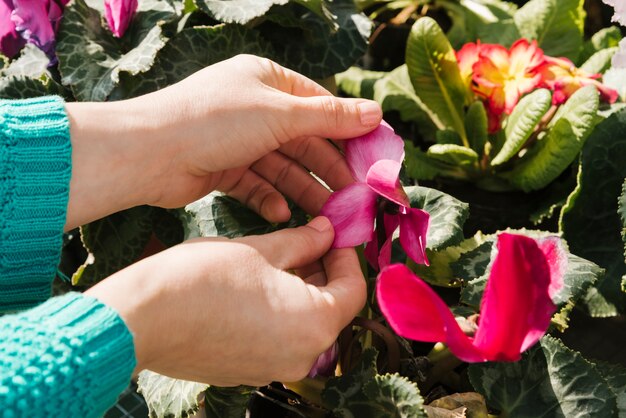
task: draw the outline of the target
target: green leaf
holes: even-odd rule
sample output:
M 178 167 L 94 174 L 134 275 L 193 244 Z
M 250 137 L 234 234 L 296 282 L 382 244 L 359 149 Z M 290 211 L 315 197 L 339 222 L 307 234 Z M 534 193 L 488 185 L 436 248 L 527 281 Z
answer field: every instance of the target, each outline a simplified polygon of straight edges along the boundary
M 582 150 L 578 186 L 570 196 L 561 214 L 560 228 L 573 253 L 594 262 L 606 270 L 606 274 L 587 295 L 586 300 L 587 307 L 593 316 L 614 316 L 626 309 L 626 296 L 620 289 L 622 277 L 626 272 L 626 266 L 624 262 L 624 244 L 621 234 L 622 226 L 618 212 L 618 198 L 622 190 L 623 181 L 626 176 L 626 109 L 614 114 L 597 126 Z
M 468 144 L 464 124 L 464 112 L 463 108 L 468 98 L 468 90 L 461 78 L 455 53 L 445 35 L 437 23 L 432 18 L 424 17 L 417 20 L 413 26 L 408 40 L 406 52 L 406 59 L 409 75 L 413 84 L 415 93 L 435 117 L 434 123 L 441 129 L 447 128 L 456 131 L 461 136 L 463 143 Z
M 353 97 L 370 99 L 374 99 L 374 86 L 376 82 L 387 75 L 387 72 L 365 70 L 358 67 L 350 67 L 349 69 L 341 73 L 335 75 L 337 87 L 348 95 Z
M 85 263 L 72 275 L 72 284 L 81 286 L 94 284 L 135 262 L 145 248 L 152 234 L 152 214 L 153 208 L 146 206 L 141 206 L 119 212 L 81 227 L 81 239 L 88 253 L 88 257 Z
M 405 162 L 407 175 L 412 178 L 418 180 L 430 180 L 444 172 L 446 168 L 444 164 L 433 160 L 426 155 L 426 153 L 421 150 L 409 141 L 405 141 Z
M 65 89 L 60 85 L 44 75 L 41 79 L 34 79 L 21 76 L 17 77 L 4 77 L 0 78 L 0 98 L 11 99 L 20 99 L 34 97 L 39 97 L 49 95 L 57 95 L 62 96 L 69 101 L 73 99 L 70 92 Z
M 199 396 L 209 385 L 176 379 L 161 375 L 148 370 L 144 370 L 139 373 L 138 382 L 138 392 L 143 395 L 149 410 L 150 418 L 182 418 L 190 416 L 199 410 L 199 405 L 198 400 Z
M 488 140 L 488 121 L 486 112 L 483 103 L 480 101 L 475 101 L 468 108 L 465 118 L 465 128 L 470 146 L 477 154 L 478 156 L 482 156 L 485 152 L 485 145 Z
M 205 412 L 206 418 L 245 418 L 247 406 L 250 398 L 253 392 L 254 388 L 247 386 L 228 387 L 224 388 L 214 386 L 210 386 L 205 392 Z
M 545 89 L 538 89 L 522 98 L 515 107 L 513 111 L 507 120 L 506 124 L 505 133 L 506 139 L 504 145 L 491 162 L 492 167 L 505 163 L 519 152 L 535 129 L 540 121 L 551 106 L 552 96 L 549 90 Z
M 436 140 L 437 144 L 443 145 L 450 144 L 460 146 L 462 146 L 462 142 L 460 136 L 454 131 L 447 129 L 443 130 L 438 130 L 436 133 Z
M 258 17 L 263 16 L 273 5 L 286 5 L 290 0 L 231 0 L 227 1 L 217 0 L 195 0 L 198 7 L 219 21 L 227 23 L 232 23 L 245 24 Z
M 451 196 L 437 190 L 425 187 L 417 186 L 413 186 L 404 188 L 413 208 L 419 208 L 427 211 L 430 215 L 430 221 L 426 240 L 427 248 L 434 251 L 439 250 L 448 246 L 460 243 L 463 239 L 463 225 L 469 214 L 469 208 L 467 204 L 460 201 Z
M 199 8 L 221 22 L 230 23 L 246 24 L 264 15 L 274 6 L 279 6 L 287 4 L 291 0 L 231 0 L 227 1 L 219 0 L 195 0 Z M 293 0 L 293 3 L 297 3 L 305 7 L 330 23 L 332 28 L 336 30 L 336 22 L 334 22 L 334 17 L 325 0 Z
M 181 221 L 174 210 L 170 210 L 154 207 L 152 213 L 153 231 L 157 239 L 167 247 L 171 247 L 184 241 L 184 229 Z
M 49 77 L 48 67 L 50 60 L 44 52 L 33 44 L 27 43 L 21 52 L 19 57 L 11 62 L 9 66 L 0 71 L 0 76 L 20 76 L 37 79 L 45 75 Z
M 207 237 L 214 236 L 225 236 L 231 238 L 269 233 L 280 229 L 304 225 L 307 220 L 307 215 L 293 204 L 289 206 L 292 212 L 292 218 L 287 222 L 279 224 L 271 224 L 259 215 L 236 200 L 227 196 L 223 196 L 215 192 L 203 198 L 186 206 L 185 210 L 191 215 L 200 232 L 201 236 Z
M 626 417 L 626 368 L 622 365 L 606 363 L 607 362 L 598 362 L 595 366 L 596 369 L 606 381 L 611 390 L 615 395 L 617 400 L 618 416 L 620 418 Z
M 503 177 L 519 188 L 525 191 L 538 190 L 546 186 L 560 175 L 574 160 L 582 148 L 586 139 L 591 133 L 597 122 L 597 114 L 599 103 L 599 95 L 593 84 L 577 90 L 557 112 L 545 137 L 537 142 L 511 171 L 502 174 Z
M 426 155 L 433 159 L 439 160 L 447 164 L 468 168 L 473 168 L 477 167 L 479 158 L 477 153 L 472 149 L 461 145 L 449 144 L 434 144 L 428 148 Z
M 285 66 L 312 78 L 323 79 L 347 69 L 365 54 L 373 25 L 369 19 L 357 10 L 352 0 L 335 0 L 328 4 L 328 10 L 336 17 L 337 31 L 330 28 L 326 21 L 298 4 L 289 4 L 282 7 L 274 8 L 266 16 L 266 20 L 255 28 L 273 47 L 273 54 L 268 57 Z
M 436 3 L 445 9 L 452 22 L 452 26 L 448 32 L 447 35 L 455 49 L 460 48 L 465 42 L 473 42 L 479 39 L 483 40 L 482 34 L 485 32 L 485 28 L 504 20 L 511 20 L 517 8 L 515 4 L 509 2 L 496 0 L 462 0 L 458 1 L 440 0 Z
M 546 55 L 558 57 L 563 56 L 575 61 L 579 54 L 582 47 L 585 12 L 583 8 L 584 0 L 531 0 L 518 10 L 514 17 L 515 23 L 521 37 L 531 40 L 536 40 Z
M 463 283 L 457 273 L 452 270 L 451 266 L 466 253 L 471 251 L 482 245 L 484 238 L 479 231 L 474 237 L 464 240 L 460 244 L 449 246 L 437 251 L 427 250 L 427 254 L 430 264 L 429 266 L 421 265 L 417 265 L 413 263 L 409 263 L 410 268 L 421 278 L 433 285 L 444 287 L 460 287 Z
M 618 46 L 619 42 L 622 38 L 621 31 L 617 26 L 613 26 L 601 29 L 597 32 L 584 44 L 583 49 L 579 58 L 578 64 L 587 60 L 595 53 L 604 49 L 610 48 Z
M 368 348 L 363 351 L 361 360 L 354 369 L 340 376 L 329 379 L 322 393 L 322 398 L 326 406 L 332 411 L 335 416 L 346 418 L 427 418 L 422 408 L 423 401 L 416 384 L 396 374 L 377 375 L 376 368 L 376 358 L 379 352 L 374 348 Z
M 502 416 L 521 418 L 552 417 L 582 418 L 593 417 L 617 417 L 616 398 L 607 384 L 592 364 L 586 360 L 578 353 L 564 346 L 562 342 L 550 336 L 544 336 L 538 344 L 523 355 L 522 360 L 516 363 L 496 363 L 474 364 L 469 367 L 469 378 L 475 389 L 486 397 L 489 407 L 499 410 Z
M 618 199 L 618 213 L 621 223 L 622 228 L 621 231 L 622 240 L 624 244 L 624 253 L 626 258 L 626 178 L 622 185 L 621 193 Z
M 417 128 L 422 136 L 426 139 L 430 139 L 434 138 L 437 128 L 433 122 L 434 117 L 416 95 L 408 73 L 408 69 L 406 65 L 402 65 L 392 71 L 374 84 L 374 100 L 380 103 L 384 112 L 397 111 L 403 121 L 408 121 L 415 122 Z
M 510 18 L 486 25 L 479 29 L 479 34 L 478 39 L 485 43 L 494 43 L 502 45 L 507 48 L 508 48 L 521 37 L 520 33 L 513 18 Z
M 176 10 L 172 8 L 171 13 L 165 13 L 156 6 L 164 7 L 170 3 L 165 0 L 144 1 L 123 39 L 116 38 L 102 25 L 103 19 L 99 12 L 87 6 L 84 0 L 75 0 L 65 8 L 63 20 L 57 38 L 57 54 L 63 84 L 69 85 L 77 98 L 82 101 L 101 101 L 106 100 L 120 80 L 120 73 L 134 75 L 147 71 L 154 64 L 157 53 L 166 43 L 162 33 L 162 25 L 166 18 L 173 19 L 176 15 Z M 143 10 L 149 7 L 154 9 Z
M 592 55 L 589 59 L 584 62 L 580 68 L 582 70 L 587 72 L 591 74 L 599 74 L 603 73 L 611 67 L 611 62 L 613 57 L 618 50 L 618 46 L 605 49 L 601 50 Z

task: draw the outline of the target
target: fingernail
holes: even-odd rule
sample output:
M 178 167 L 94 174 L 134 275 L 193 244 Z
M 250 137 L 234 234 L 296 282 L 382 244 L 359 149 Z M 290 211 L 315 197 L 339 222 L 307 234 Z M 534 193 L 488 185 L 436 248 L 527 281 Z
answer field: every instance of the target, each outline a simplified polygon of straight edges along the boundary
M 358 107 L 360 115 L 361 124 L 365 126 L 375 126 L 379 124 L 382 118 L 382 110 L 379 104 L 375 102 L 371 101 L 364 101 L 366 102 L 359 103 Z
M 324 232 L 328 230 L 331 226 L 329 219 L 323 216 L 320 216 L 315 218 L 310 222 L 309 222 L 308 226 L 320 232 Z

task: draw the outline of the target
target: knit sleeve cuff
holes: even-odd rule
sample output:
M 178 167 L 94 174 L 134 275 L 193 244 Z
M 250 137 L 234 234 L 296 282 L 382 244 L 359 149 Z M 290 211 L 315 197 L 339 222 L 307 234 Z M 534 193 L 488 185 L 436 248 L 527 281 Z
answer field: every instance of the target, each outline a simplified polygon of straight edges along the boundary
M 59 97 L 50 96 L 24 100 L 0 100 L 0 257 L 0 311 L 15 311 L 34 306 L 50 297 L 50 287 L 59 260 L 68 201 L 71 172 L 71 149 L 69 123 L 63 100 Z
M 11 377 L 7 393 L 13 394 L 16 404 L 7 399 L 0 403 L 15 408 L 16 416 L 28 415 L 29 411 L 36 410 L 43 416 L 67 416 L 100 417 L 109 408 L 114 405 L 119 394 L 127 387 L 136 364 L 133 337 L 123 321 L 116 312 L 96 299 L 77 293 L 71 293 L 54 298 L 33 309 L 3 318 L 11 321 L 18 329 L 14 330 L 14 335 L 22 336 L 24 342 L 13 338 L 15 358 L 9 360 Z M 26 405 L 27 410 L 21 411 L 19 404 Z M 0 377 L 0 394 L 3 385 Z

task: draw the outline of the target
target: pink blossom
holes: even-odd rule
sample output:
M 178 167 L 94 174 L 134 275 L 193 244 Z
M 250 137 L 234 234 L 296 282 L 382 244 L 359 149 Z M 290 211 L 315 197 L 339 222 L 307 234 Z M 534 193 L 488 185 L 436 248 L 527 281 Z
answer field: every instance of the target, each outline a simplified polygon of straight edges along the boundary
M 521 353 L 536 343 L 546 332 L 556 308 L 552 300 L 563 286 L 563 276 L 566 266 L 566 254 L 558 237 L 551 237 L 537 240 L 521 235 L 503 233 L 498 236 L 497 246 L 498 252 L 490 273 L 481 303 L 481 311 L 477 331 L 473 337 L 465 335 L 445 302 L 424 282 L 412 273 L 406 266 L 398 264 L 389 266 L 381 271 L 378 278 L 377 295 L 379 306 L 389 324 L 398 335 L 414 340 L 428 342 L 445 342 L 452 353 L 462 360 L 469 362 L 496 361 L 516 361 L 520 359 Z
M 367 134 L 347 141 L 345 148 L 346 159 L 356 182 L 332 194 L 322 209 L 321 214 L 329 218 L 335 229 L 334 248 L 354 247 L 367 241 L 366 255 L 369 262 L 376 268 L 385 266 L 390 262 L 393 233 L 399 226 L 401 245 L 412 260 L 420 264 L 428 263 L 425 253 L 427 231 L 429 219 L 428 213 L 420 209 L 411 208 L 409 200 L 399 181 L 399 175 L 404 155 L 404 144 L 402 140 L 387 123 L 383 122 L 378 128 Z M 374 233 L 374 220 L 377 220 L 378 235 Z M 385 240 L 379 253 L 379 240 Z
M 15 26 L 16 30 L 24 40 L 35 45 L 43 51 L 50 57 L 54 57 L 55 41 L 55 36 L 62 14 L 62 6 L 54 0 L 12 0 L 14 8 L 11 15 L 11 21 Z
M 11 19 L 11 14 L 14 8 L 12 0 L 0 0 L 0 22 L 4 22 L 0 26 L 0 50 L 6 57 L 13 58 L 25 44 L 25 40 L 21 37 L 19 35 L 16 30 L 15 25 Z
M 137 0 L 105 0 L 105 17 L 110 29 L 115 37 L 122 37 L 126 31 L 137 9 L 138 5 Z
M 335 375 L 335 371 L 338 359 L 339 347 L 336 341 L 330 348 L 319 356 L 309 372 L 307 377 L 313 378 L 317 376 L 329 377 Z

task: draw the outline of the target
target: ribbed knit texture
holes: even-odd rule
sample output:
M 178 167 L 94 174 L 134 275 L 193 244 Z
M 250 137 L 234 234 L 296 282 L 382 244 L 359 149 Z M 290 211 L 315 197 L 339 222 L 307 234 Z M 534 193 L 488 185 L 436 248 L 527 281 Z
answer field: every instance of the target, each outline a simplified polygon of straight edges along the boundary
M 63 101 L 56 96 L 18 101 L 0 101 L 0 313 L 21 310 L 40 304 L 29 310 L 0 317 L 0 418 L 37 417 L 100 417 L 114 404 L 118 396 L 127 386 L 136 363 L 132 336 L 117 313 L 95 299 L 74 293 L 43 302 L 51 296 L 51 285 L 59 260 L 68 200 L 71 169 L 71 145 L 69 135 L 69 124 Z
M 72 293 L 59 297 L 53 298 L 37 307 L 22 313 L 3 316 L 0 321 L 0 417 L 7 418 L 30 417 L 74 417 L 86 418 L 102 416 L 106 410 L 114 404 L 118 395 L 128 386 L 135 362 L 132 336 L 123 322 L 115 312 L 97 300 L 77 293 Z
M 36 305 L 50 297 L 51 285 L 60 255 L 69 191 L 69 181 L 71 174 L 71 145 L 69 137 L 69 124 L 62 99 L 58 97 L 44 97 L 34 99 L 10 101 L 0 99 L 0 312 L 14 311 Z

